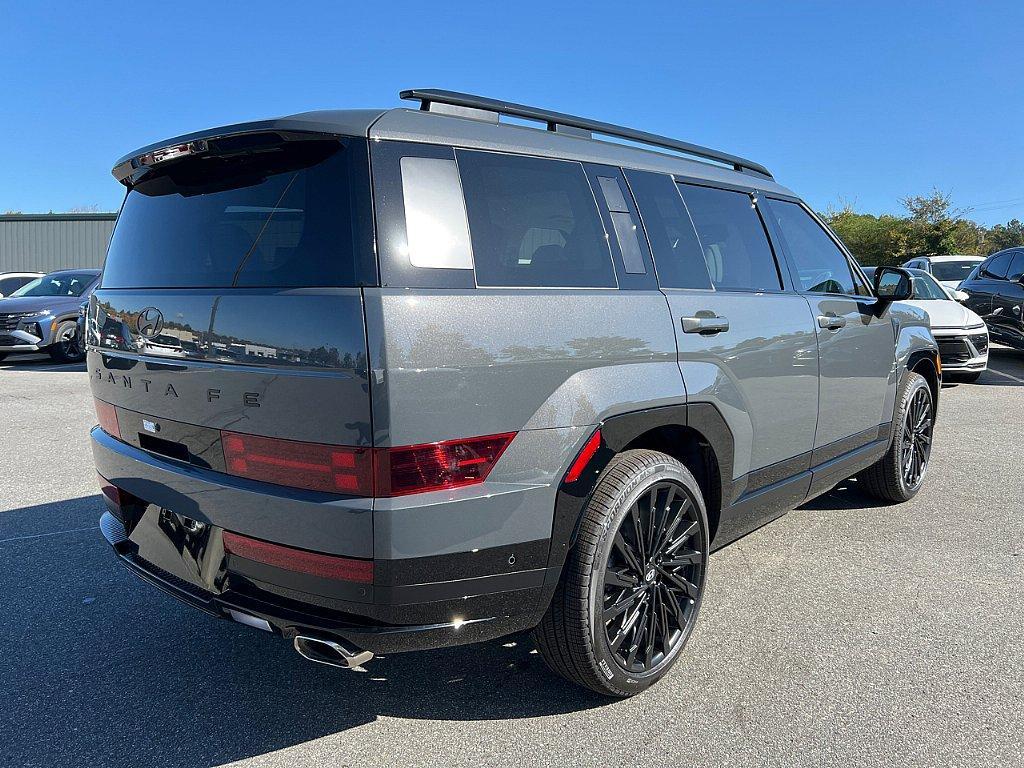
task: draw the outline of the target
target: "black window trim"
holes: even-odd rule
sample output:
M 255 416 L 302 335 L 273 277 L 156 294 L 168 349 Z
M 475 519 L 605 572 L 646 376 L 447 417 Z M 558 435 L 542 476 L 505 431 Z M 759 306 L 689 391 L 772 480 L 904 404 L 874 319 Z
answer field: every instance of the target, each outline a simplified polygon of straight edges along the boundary
M 624 169 L 618 166 L 583 162 L 582 166 L 591 190 L 609 249 L 616 279 L 616 289 L 624 291 L 659 291 L 659 284 L 653 252 L 642 222 L 642 217 L 625 175 Z M 644 265 L 647 271 L 643 273 L 630 273 L 626 271 L 625 263 L 611 219 L 611 212 L 602 191 L 600 195 L 598 177 L 609 174 L 613 175 L 620 187 L 628 213 L 638 228 L 638 240 Z
M 657 279 L 657 288 L 662 291 L 691 292 L 702 294 L 712 294 L 718 291 L 709 275 L 709 287 L 703 288 L 666 286 L 662 284 L 661 279 L 658 273 L 657 262 L 648 232 L 648 227 L 629 180 L 629 172 L 657 175 L 667 178 L 673 185 L 679 197 L 699 245 L 700 239 L 688 208 L 680 192 L 678 177 L 671 173 L 627 167 L 621 167 L 622 176 L 631 197 L 636 207 L 638 219 L 654 265 L 654 272 Z
M 842 241 L 828 225 L 802 200 L 795 196 L 772 192 L 762 195 L 767 199 L 796 204 L 812 218 L 832 241 L 844 256 L 853 276 L 863 282 L 869 293 L 865 295 L 846 293 L 834 293 L 814 292 L 802 290 L 795 269 L 795 265 L 781 232 L 777 233 L 780 240 L 779 247 L 784 253 L 787 266 L 796 292 L 802 295 L 815 296 L 826 296 L 852 299 L 864 303 L 875 303 L 877 299 L 872 281 L 868 279 L 859 263 Z M 773 222 L 772 229 L 776 228 Z

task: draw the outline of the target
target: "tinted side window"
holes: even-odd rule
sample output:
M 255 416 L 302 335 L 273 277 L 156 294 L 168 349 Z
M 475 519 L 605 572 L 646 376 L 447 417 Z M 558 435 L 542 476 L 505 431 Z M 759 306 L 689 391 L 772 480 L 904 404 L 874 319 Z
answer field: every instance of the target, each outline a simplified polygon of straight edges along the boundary
M 459 150 L 457 156 L 467 208 L 478 286 L 561 287 L 615 287 L 616 283 L 609 247 L 598 213 L 594 196 L 580 163 Z
M 1013 281 L 1019 281 L 1024 274 L 1024 251 L 1016 251 L 1010 264 L 1007 271 L 1007 279 Z
M 748 194 L 681 183 L 680 188 L 698 235 L 712 283 L 716 288 L 730 290 L 778 290 L 782 287 L 775 261 L 760 218 Z
M 641 219 L 653 251 L 660 285 L 669 288 L 711 289 L 711 281 L 701 247 L 692 222 L 674 181 L 668 175 L 639 171 L 626 171 L 626 177 L 639 209 Z
M 982 268 L 982 272 L 985 276 L 999 278 L 1005 278 L 1008 270 L 1013 251 L 1008 251 L 996 255 L 989 260 Z
M 814 293 L 859 294 L 859 282 L 854 281 L 853 273 L 845 255 L 825 231 L 801 205 L 791 202 L 767 199 L 768 209 L 777 222 L 787 250 L 797 271 L 797 279 L 801 290 Z

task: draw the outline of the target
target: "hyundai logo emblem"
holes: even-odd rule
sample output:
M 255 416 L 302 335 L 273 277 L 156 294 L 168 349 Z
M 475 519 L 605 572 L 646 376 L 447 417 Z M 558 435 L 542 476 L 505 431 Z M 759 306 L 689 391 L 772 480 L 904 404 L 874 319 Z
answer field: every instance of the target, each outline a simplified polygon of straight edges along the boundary
M 136 323 L 137 332 L 141 335 L 147 338 L 153 338 L 159 335 L 163 329 L 164 321 L 162 313 L 154 307 L 147 307 L 140 312 L 137 318 Z

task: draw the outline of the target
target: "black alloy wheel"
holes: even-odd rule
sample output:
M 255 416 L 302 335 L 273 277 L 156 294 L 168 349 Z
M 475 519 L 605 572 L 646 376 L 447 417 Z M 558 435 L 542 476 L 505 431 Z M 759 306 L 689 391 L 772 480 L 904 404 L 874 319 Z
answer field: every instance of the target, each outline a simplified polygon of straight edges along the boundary
M 933 423 L 931 394 L 928 387 L 916 389 L 911 399 L 905 415 L 901 451 L 901 463 L 904 482 L 909 490 L 916 490 L 921 484 L 926 473 L 931 449 Z
M 74 363 L 81 362 L 85 357 L 84 341 L 78 331 L 77 322 L 64 322 L 58 327 L 55 340 L 50 349 L 50 355 L 54 360 L 64 363 Z
M 650 672 L 666 659 L 688 632 L 695 614 L 694 607 L 699 596 L 704 557 L 699 540 L 701 533 L 696 506 L 684 487 L 672 481 L 657 483 L 633 503 L 615 535 L 614 544 L 605 564 L 603 617 L 605 636 L 608 646 L 623 669 L 632 673 Z
M 533 635 L 543 659 L 552 670 L 571 681 L 608 696 L 625 697 L 636 695 L 663 678 L 678 660 L 700 613 L 711 536 L 701 487 L 689 469 L 673 457 L 650 449 L 629 449 L 612 457 L 590 494 L 551 603 Z

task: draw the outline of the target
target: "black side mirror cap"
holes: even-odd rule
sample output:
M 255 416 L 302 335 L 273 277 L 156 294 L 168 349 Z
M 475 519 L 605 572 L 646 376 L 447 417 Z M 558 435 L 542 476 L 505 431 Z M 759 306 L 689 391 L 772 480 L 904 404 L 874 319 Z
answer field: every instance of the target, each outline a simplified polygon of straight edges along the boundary
M 876 268 L 874 274 L 874 290 L 876 295 L 880 300 L 888 302 L 910 300 L 913 296 L 913 288 L 912 275 L 908 270 L 898 267 L 885 266 Z

